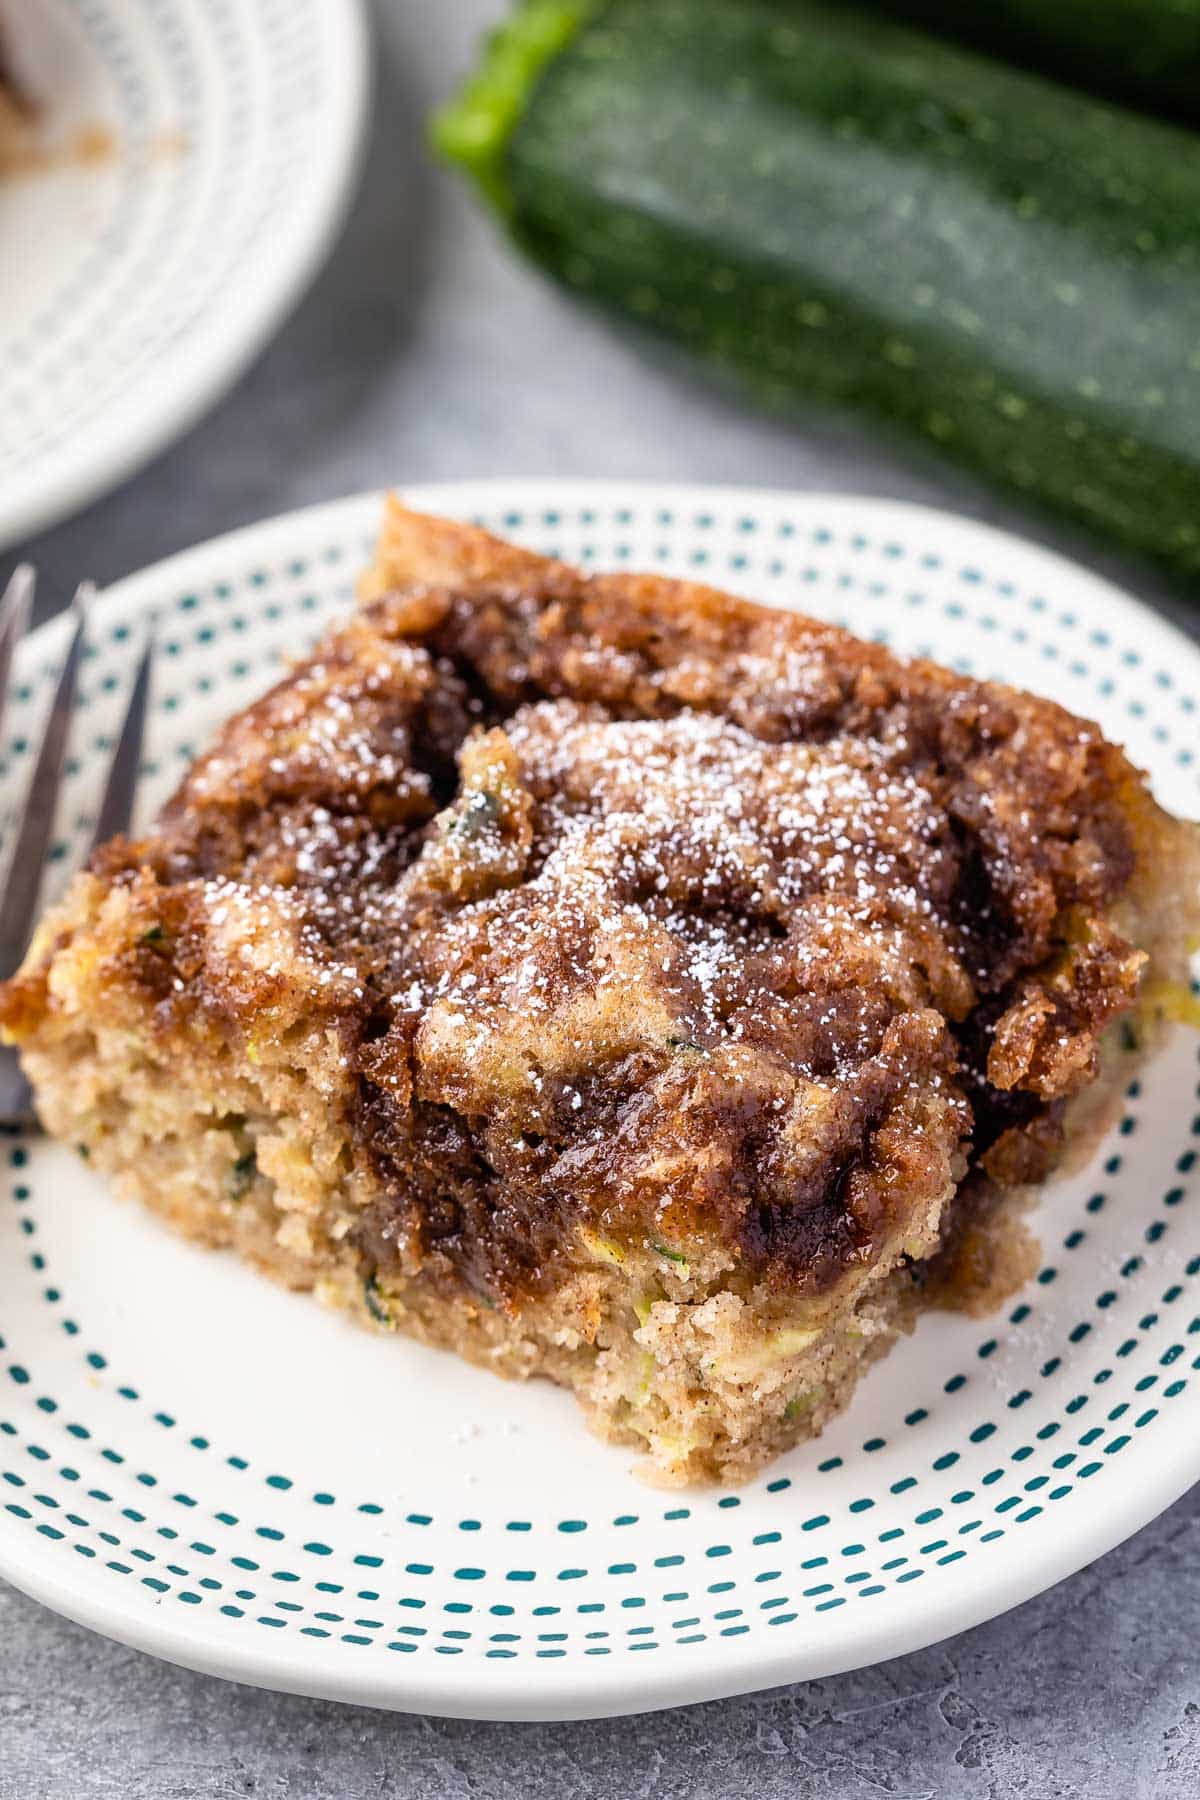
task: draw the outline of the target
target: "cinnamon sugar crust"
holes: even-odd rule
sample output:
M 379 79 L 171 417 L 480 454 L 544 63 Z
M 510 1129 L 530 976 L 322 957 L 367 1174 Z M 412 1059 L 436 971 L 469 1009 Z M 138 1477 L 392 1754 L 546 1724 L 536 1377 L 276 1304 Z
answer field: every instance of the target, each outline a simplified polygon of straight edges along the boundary
M 188 1230 L 239 1246 L 288 1280 L 332 1288 L 376 1317 L 517 1373 L 541 1371 L 574 1385 L 601 1430 L 648 1447 L 660 1478 L 738 1477 L 841 1405 L 863 1359 L 904 1325 L 939 1246 L 953 1237 L 955 1200 L 1041 1179 L 1062 1152 L 1074 1100 L 1095 1081 L 1105 1026 L 1135 1008 L 1149 962 L 1157 987 L 1179 980 L 1196 899 L 1196 834 L 1159 811 L 1142 777 L 1098 729 L 1047 701 L 892 654 L 823 624 L 659 577 L 586 576 L 464 527 L 392 506 L 359 609 L 263 699 L 228 723 L 144 841 L 109 845 L 43 929 L 20 977 L 0 993 L 0 1020 L 25 1049 L 47 1119 L 131 1179 L 130 1120 L 103 1074 L 106 1018 L 138 1039 L 145 1069 L 188 1060 L 204 1098 L 183 1125 L 167 1208 Z M 203 1128 L 250 1174 L 241 1196 L 188 1176 L 187 1141 Z M 64 1045 L 97 1071 L 82 1101 L 60 1079 Z M 314 1090 L 301 1107 L 288 1083 L 300 1073 Z

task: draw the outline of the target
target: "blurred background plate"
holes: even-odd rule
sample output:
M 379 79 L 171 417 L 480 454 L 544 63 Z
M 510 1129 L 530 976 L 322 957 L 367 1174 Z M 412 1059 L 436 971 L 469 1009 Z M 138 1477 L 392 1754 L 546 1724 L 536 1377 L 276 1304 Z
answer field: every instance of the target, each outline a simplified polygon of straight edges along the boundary
M 39 132 L 52 150 L 47 168 L 0 182 L 0 547 L 75 510 L 112 486 L 183 430 L 230 384 L 278 325 L 328 249 L 349 195 L 364 114 L 367 39 L 358 0 L 39 0 L 6 13 L 8 48 L 20 79 L 41 110 Z

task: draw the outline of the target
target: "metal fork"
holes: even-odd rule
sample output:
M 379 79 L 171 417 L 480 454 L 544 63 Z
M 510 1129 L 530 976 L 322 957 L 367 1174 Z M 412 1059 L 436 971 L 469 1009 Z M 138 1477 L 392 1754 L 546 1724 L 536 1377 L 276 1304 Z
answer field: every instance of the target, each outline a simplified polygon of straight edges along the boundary
M 74 626 L 43 733 L 7 864 L 7 875 L 0 899 L 0 980 L 17 972 L 32 936 L 58 802 L 79 669 L 85 645 L 88 609 L 96 591 L 91 582 L 80 585 L 71 604 Z M 131 821 L 141 755 L 153 653 L 153 633 L 148 630 L 114 752 L 88 854 L 113 834 L 127 830 Z M 27 624 L 34 593 L 36 574 L 28 564 L 17 568 L 0 600 L 0 732 L 3 725 L 15 648 Z M 0 1046 L 0 1126 L 36 1126 L 31 1093 L 12 1047 Z

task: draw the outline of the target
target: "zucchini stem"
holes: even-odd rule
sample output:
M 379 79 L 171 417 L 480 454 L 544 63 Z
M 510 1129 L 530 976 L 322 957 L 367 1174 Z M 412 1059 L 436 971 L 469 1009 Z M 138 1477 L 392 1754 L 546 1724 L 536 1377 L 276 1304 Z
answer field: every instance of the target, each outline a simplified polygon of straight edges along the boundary
M 567 47 L 590 13 L 594 11 L 599 0 L 521 0 L 511 17 L 489 34 L 479 66 L 450 101 L 433 116 L 430 131 L 432 145 L 441 156 L 461 167 L 474 178 L 488 201 L 507 217 L 513 210 L 506 164 L 506 149 L 544 67 Z

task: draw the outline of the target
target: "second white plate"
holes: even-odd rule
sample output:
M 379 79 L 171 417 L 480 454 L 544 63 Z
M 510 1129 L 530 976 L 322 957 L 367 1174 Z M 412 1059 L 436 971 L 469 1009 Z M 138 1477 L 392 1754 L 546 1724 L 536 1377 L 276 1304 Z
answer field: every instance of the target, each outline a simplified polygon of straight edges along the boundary
M 43 137 L 67 150 L 81 133 L 101 133 L 108 147 L 89 157 L 59 155 L 47 170 L 0 181 L 0 548 L 68 514 L 113 485 L 190 424 L 257 352 L 315 269 L 338 224 L 355 166 L 365 104 L 366 33 L 356 0 L 38 0 L 6 10 L 13 60 L 43 112 Z

